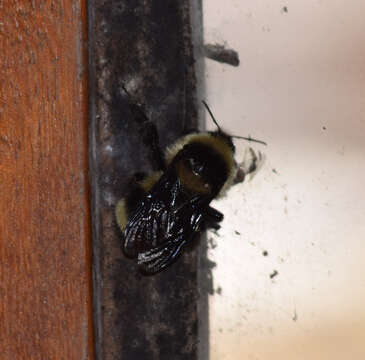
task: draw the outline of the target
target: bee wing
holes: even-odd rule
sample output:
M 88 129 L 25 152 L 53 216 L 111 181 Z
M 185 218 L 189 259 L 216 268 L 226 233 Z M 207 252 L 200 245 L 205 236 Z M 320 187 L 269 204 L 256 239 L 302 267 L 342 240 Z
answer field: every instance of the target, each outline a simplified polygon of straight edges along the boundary
M 164 244 L 144 252 L 138 254 L 138 264 L 139 268 L 143 273 L 148 274 L 153 274 L 162 270 L 170 264 L 179 256 L 184 245 L 187 241 L 180 235 L 179 237 L 173 240 L 169 240 Z
M 163 203 L 157 199 L 145 199 L 137 209 L 135 213 L 128 223 L 124 232 L 125 238 L 124 247 L 124 251 L 127 256 L 133 258 L 137 257 L 139 253 L 150 249 L 157 246 L 162 242 L 163 234 L 167 232 L 167 211 Z
M 163 197 L 159 191 L 158 191 L 147 196 L 138 208 L 125 229 L 125 236 L 124 251 L 127 256 L 132 257 L 137 257 L 139 266 L 141 271 L 148 274 L 153 274 L 165 268 L 178 257 L 185 244 L 190 241 L 199 229 L 207 203 L 207 199 L 201 196 L 195 196 L 191 198 L 183 198 L 177 184 L 164 189 Z

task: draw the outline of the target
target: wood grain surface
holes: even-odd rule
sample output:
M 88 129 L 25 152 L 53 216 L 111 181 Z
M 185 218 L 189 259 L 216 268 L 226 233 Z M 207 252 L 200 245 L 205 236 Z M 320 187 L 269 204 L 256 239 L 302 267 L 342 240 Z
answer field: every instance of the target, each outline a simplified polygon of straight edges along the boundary
M 0 359 L 92 359 L 92 340 L 90 286 L 90 253 L 89 249 L 90 233 L 87 175 L 87 93 L 86 42 L 86 1 L 10 1 L 0 1 L 0 243 Z

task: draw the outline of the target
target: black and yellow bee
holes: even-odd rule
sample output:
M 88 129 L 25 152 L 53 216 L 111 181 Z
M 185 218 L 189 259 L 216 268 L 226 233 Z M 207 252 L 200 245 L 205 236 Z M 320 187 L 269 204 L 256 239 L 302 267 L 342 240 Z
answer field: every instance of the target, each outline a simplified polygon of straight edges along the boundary
M 231 137 L 220 128 L 207 105 L 204 103 L 218 129 L 211 132 L 193 132 L 179 139 L 171 146 L 167 148 L 164 157 L 159 148 L 156 133 L 153 137 L 153 143 L 152 147 L 156 153 L 161 169 L 147 176 L 140 173 L 132 182 L 129 195 L 118 202 L 115 210 L 117 222 L 124 235 L 124 253 L 128 257 L 137 259 L 139 269 L 146 274 L 153 274 L 166 268 L 179 256 L 186 245 L 194 240 L 195 235 L 205 228 L 217 225 L 223 218 L 223 214 L 209 205 L 212 200 L 223 195 L 232 184 L 236 176 L 237 166 L 234 158 L 235 148 Z M 244 139 L 251 141 L 262 142 L 249 137 Z

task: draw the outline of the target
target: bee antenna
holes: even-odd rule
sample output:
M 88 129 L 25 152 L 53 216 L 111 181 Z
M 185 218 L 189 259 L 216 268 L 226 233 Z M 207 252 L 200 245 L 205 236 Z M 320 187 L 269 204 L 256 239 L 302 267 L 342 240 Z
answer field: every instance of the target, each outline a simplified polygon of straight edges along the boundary
M 203 99 L 202 102 L 210 115 L 213 121 L 217 127 L 219 131 L 219 132 L 223 133 L 222 129 L 221 128 L 218 124 L 212 112 L 207 104 Z M 246 137 L 238 136 L 230 136 L 233 138 L 243 139 L 249 141 L 249 142 L 253 142 L 260 143 L 260 144 L 267 145 L 267 143 L 263 141 L 257 139 L 251 138 L 251 136 Z
M 210 115 L 213 121 L 217 127 L 220 132 L 222 132 L 222 131 L 215 118 L 212 112 L 207 104 L 203 99 L 202 102 Z
M 251 136 L 246 137 L 238 136 L 230 136 L 233 138 L 243 139 L 251 142 L 254 142 L 262 144 L 266 146 L 267 144 L 266 142 L 256 139 L 249 137 Z

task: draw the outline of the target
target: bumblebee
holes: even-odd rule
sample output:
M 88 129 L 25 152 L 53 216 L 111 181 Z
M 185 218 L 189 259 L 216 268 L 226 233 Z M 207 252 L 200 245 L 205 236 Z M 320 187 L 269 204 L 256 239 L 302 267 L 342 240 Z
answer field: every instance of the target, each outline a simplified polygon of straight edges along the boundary
M 190 133 L 177 140 L 172 146 L 168 147 L 164 156 L 160 151 L 156 134 L 154 132 L 152 148 L 162 167 L 149 175 L 141 174 L 135 175 L 131 185 L 129 194 L 118 202 L 115 209 L 117 222 L 124 235 L 123 251 L 127 257 L 137 259 L 139 270 L 145 274 L 154 274 L 164 269 L 177 259 L 187 244 L 191 243 L 199 232 L 208 227 L 216 227 L 223 219 L 223 214 L 209 205 L 212 200 L 222 196 L 234 182 L 238 167 L 234 159 L 235 149 L 232 139 L 234 137 L 264 143 L 258 140 L 229 135 L 220 128 L 208 106 L 203 102 L 217 127 L 216 131 Z

